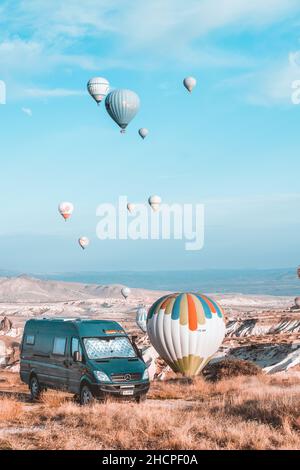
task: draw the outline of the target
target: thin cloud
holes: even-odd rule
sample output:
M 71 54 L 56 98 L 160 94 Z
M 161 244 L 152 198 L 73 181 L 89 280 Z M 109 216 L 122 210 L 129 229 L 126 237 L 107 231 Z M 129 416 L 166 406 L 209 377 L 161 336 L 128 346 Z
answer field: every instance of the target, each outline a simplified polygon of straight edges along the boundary
M 21 108 L 22 112 L 27 115 L 27 116 L 32 117 L 32 113 L 33 114 L 31 109 L 29 108 L 23 108 L 25 107 Z
M 263 29 L 282 21 L 300 11 L 299 0 L 253 0 L 249 2 L 242 0 L 191 0 L 187 3 L 180 0 L 152 0 L 144 3 L 138 0 L 69 0 L 66 5 L 59 0 L 17 0 L 16 2 L 4 1 L 0 11 L 0 21 L 8 33 L 5 40 L 0 43 L 0 75 L 10 78 L 18 72 L 22 73 L 23 89 L 26 77 L 30 77 L 30 84 L 37 77 L 47 77 L 48 73 L 56 69 L 75 68 L 92 71 L 119 68 L 144 69 L 159 67 L 167 63 L 174 67 L 187 64 L 192 67 L 229 68 L 254 69 L 256 60 L 243 51 L 232 45 L 224 48 L 222 39 L 234 33 Z M 42 92 L 38 90 L 33 96 L 42 98 L 46 96 L 68 96 L 77 94 L 75 90 L 65 95 L 63 91 Z M 95 39 L 99 40 L 100 50 L 91 52 L 89 45 L 94 43 Z M 281 92 L 268 86 L 270 92 L 275 98 Z M 248 96 L 254 98 L 254 94 L 249 90 Z
M 38 98 L 59 97 L 77 96 L 81 96 L 86 94 L 86 92 L 82 90 L 62 89 L 58 88 L 52 89 L 42 89 L 37 88 L 33 89 L 29 89 L 25 90 L 25 94 L 29 97 Z

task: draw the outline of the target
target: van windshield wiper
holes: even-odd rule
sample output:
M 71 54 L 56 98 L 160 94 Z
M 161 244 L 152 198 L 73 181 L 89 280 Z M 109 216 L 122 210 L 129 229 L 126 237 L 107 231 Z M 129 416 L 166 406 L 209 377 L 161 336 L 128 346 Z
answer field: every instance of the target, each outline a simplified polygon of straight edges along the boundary
M 112 356 L 111 359 L 122 359 L 135 360 L 136 358 L 136 357 L 120 356 Z
M 99 362 L 108 362 L 112 359 L 127 359 L 133 361 L 138 359 L 137 357 L 133 357 L 119 356 L 112 356 L 108 358 L 103 358 L 93 359 L 94 361 Z

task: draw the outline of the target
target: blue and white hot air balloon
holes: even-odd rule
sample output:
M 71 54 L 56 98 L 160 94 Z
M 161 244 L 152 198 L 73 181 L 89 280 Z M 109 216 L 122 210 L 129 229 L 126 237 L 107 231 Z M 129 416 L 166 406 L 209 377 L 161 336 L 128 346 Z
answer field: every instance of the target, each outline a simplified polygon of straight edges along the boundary
M 99 105 L 103 99 L 104 99 L 107 94 L 109 90 L 109 84 L 108 80 L 102 77 L 95 77 L 90 79 L 87 85 L 88 92 L 97 103 Z
M 131 291 L 129 287 L 124 287 L 121 289 L 121 293 L 122 295 L 125 299 L 126 300 L 131 293 Z
M 116 89 L 108 94 L 105 100 L 105 106 L 107 111 L 110 116 L 118 125 L 121 129 L 121 133 L 124 133 L 126 128 L 131 121 L 135 116 L 139 110 L 140 104 L 140 99 L 136 93 L 130 90 L 126 89 Z
M 191 93 L 195 86 L 196 86 L 197 82 L 195 78 L 193 77 L 186 77 L 183 81 L 184 87 Z
M 147 332 L 147 325 L 146 327 L 147 315 L 148 313 L 146 308 L 144 307 L 140 307 L 137 309 L 136 318 L 136 322 L 140 329 L 145 333 Z
M 149 130 L 146 128 L 140 128 L 138 132 L 141 138 L 144 139 L 146 138 L 149 133 Z

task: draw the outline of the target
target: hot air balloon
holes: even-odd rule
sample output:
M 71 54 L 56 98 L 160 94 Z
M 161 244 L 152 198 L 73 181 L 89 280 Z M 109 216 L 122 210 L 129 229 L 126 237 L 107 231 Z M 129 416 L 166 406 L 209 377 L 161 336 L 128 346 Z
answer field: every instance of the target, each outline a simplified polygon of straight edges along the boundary
M 186 89 L 190 92 L 192 92 L 193 89 L 196 85 L 196 79 L 193 77 L 186 77 L 183 81 L 183 83 Z
M 160 197 L 156 195 L 152 195 L 154 196 L 150 196 L 148 200 L 149 205 L 150 205 L 154 212 L 157 212 L 159 210 L 160 206 L 160 205 L 162 201 Z
M 73 212 L 74 208 L 73 204 L 70 202 L 62 202 L 61 204 L 60 202 L 58 209 L 60 213 L 65 220 L 65 221 L 69 218 L 70 218 Z
M 145 138 L 148 134 L 149 133 L 148 129 L 144 128 L 140 128 L 138 132 L 142 139 L 146 139 Z
M 204 295 L 193 293 L 177 293 L 164 296 L 155 302 L 149 310 L 147 320 L 147 330 L 150 341 L 158 353 L 175 372 L 179 372 L 187 376 L 193 376 L 198 374 L 204 367 L 220 346 L 225 336 L 225 319 L 223 310 L 216 302 Z
M 131 292 L 130 288 L 126 287 L 125 287 L 121 289 L 121 293 L 124 298 L 127 299 L 127 298 L 130 294 Z
M 147 311 L 145 307 L 139 307 L 137 310 L 136 318 L 136 322 L 137 324 L 144 333 L 146 333 L 147 329 L 146 323 L 147 317 Z
M 99 105 L 103 99 L 104 99 L 107 94 L 109 90 L 109 82 L 104 78 L 100 77 L 96 77 L 90 79 L 87 85 L 88 92 L 97 103 Z
M 124 133 L 127 126 L 137 113 L 139 109 L 140 105 L 140 100 L 137 94 L 131 90 L 123 89 L 118 89 L 109 93 L 106 98 L 105 101 L 106 110 L 111 117 L 118 125 L 121 129 L 121 133 Z
M 88 246 L 90 242 L 88 238 L 84 236 L 82 237 L 80 237 L 78 241 L 79 244 L 83 250 Z
M 295 308 L 300 309 L 300 297 L 296 297 L 294 303 L 295 301 Z
M 135 209 L 135 204 L 131 203 L 128 203 L 127 206 L 128 211 L 131 213 L 133 213 Z

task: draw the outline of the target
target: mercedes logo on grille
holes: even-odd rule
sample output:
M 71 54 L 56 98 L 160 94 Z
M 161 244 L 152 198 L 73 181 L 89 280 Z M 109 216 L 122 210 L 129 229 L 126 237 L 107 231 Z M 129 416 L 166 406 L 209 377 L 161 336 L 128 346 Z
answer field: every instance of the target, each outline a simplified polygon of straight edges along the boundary
M 131 375 L 130 374 L 126 374 L 124 377 L 125 381 L 130 381 L 131 379 Z

